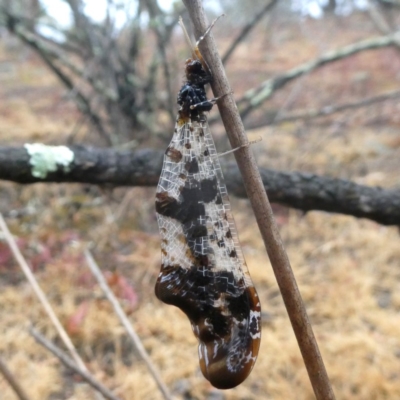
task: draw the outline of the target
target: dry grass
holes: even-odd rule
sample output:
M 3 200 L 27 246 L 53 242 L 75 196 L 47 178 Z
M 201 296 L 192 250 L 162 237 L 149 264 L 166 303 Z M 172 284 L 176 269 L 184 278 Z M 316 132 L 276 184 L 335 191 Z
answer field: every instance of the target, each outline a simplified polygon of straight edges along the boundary
M 186 317 L 177 309 L 160 303 L 152 293 L 160 262 L 159 239 L 153 208 L 154 189 L 132 188 L 129 205 L 119 220 L 112 222 L 109 215 L 116 215 L 127 190 L 118 189 L 111 194 L 98 189 L 72 185 L 39 185 L 21 187 L 8 183 L 0 183 L 0 208 L 2 212 L 19 211 L 6 218 L 11 230 L 19 239 L 20 248 L 33 267 L 40 283 L 91 372 L 118 395 L 127 400 L 162 399 L 154 383 L 86 267 L 82 254 L 83 244 L 95 243 L 94 255 L 118 294 L 146 348 L 160 370 L 167 385 L 178 399 L 313 399 L 312 390 L 272 272 L 247 202 L 233 199 L 233 208 L 246 258 L 263 305 L 263 335 L 259 359 L 249 379 L 238 388 L 224 392 L 213 389 L 202 376 L 198 366 L 196 342 Z M 383 227 L 369 221 L 312 211 L 306 215 L 279 207 L 276 216 L 330 376 L 338 399 L 400 399 L 400 252 L 398 228 Z M 285 169 L 300 169 L 356 180 L 364 184 L 399 186 L 399 139 L 393 114 L 396 103 L 378 106 L 320 121 L 312 125 L 292 123 L 262 132 L 264 140 L 255 150 L 260 164 Z M 55 332 L 5 247 L 0 240 L 0 327 L 0 353 L 32 399 L 95 399 L 94 394 L 29 337 L 27 327 L 32 322 L 50 338 L 58 342 Z M 63 99 L 63 93 L 43 67 L 28 56 L 27 64 L 11 54 L 1 51 L 0 62 L 14 62 L 14 71 L 0 91 L 0 132 L 4 143 L 26 140 L 62 142 L 60 131 L 69 132 L 74 123 L 75 112 Z M 296 33 L 274 39 L 274 44 L 279 51 L 269 68 L 285 69 L 296 64 L 286 52 L 292 49 L 302 61 L 317 53 L 311 44 L 300 49 Z M 314 97 L 339 83 L 340 70 L 352 66 L 338 64 L 334 73 L 315 73 L 318 90 L 308 81 L 309 90 L 299 103 L 315 107 L 320 99 Z M 368 71 L 371 83 L 377 81 L 375 74 L 385 74 L 381 82 L 389 81 L 391 72 L 385 71 L 378 61 Z M 338 34 L 334 45 L 343 44 L 362 37 L 367 32 L 355 33 L 349 26 L 347 39 Z M 0 399 L 15 400 L 14 395 L 5 381 L 0 377 Z M 372 55 L 349 62 L 357 70 L 369 67 Z M 67 111 L 62 117 L 52 109 L 60 103 Z M 31 103 L 39 93 L 43 94 L 43 101 Z M 387 118 L 384 123 L 374 120 L 373 115 Z M 351 90 L 343 85 L 339 94 Z M 278 106 L 281 99 L 277 96 L 274 105 Z M 310 24 L 310 32 L 319 27 Z

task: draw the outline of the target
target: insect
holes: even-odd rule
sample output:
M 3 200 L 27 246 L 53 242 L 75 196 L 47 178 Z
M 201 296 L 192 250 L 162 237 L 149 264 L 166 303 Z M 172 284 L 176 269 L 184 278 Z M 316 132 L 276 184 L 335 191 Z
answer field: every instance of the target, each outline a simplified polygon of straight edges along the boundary
M 244 260 L 232 214 L 228 195 L 214 143 L 209 130 L 205 113 L 211 110 L 217 99 L 207 100 L 205 85 L 211 82 L 212 76 L 198 49 L 198 44 L 208 33 L 213 24 L 196 44 L 192 58 L 187 60 L 185 65 L 186 81 L 180 90 L 177 101 L 179 106 L 175 129 L 172 140 L 165 152 L 163 167 L 157 189 L 155 206 L 161 237 L 162 264 L 155 288 L 156 296 L 163 302 L 179 307 L 189 318 L 193 331 L 199 342 L 199 362 L 203 375 L 214 386 L 221 389 L 233 388 L 245 380 L 254 366 L 258 353 L 261 338 L 260 315 L 260 302 Z

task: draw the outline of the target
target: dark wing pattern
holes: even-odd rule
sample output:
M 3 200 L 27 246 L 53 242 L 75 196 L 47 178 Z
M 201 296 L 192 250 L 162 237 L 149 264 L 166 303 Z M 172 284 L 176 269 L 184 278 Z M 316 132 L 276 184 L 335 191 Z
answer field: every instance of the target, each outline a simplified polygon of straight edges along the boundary
M 216 388 L 226 389 L 238 386 L 249 374 L 257 357 L 261 337 L 260 314 L 260 303 L 243 257 L 231 211 L 230 203 L 214 143 L 203 110 L 213 107 L 205 98 L 204 83 L 189 82 L 183 86 L 178 97 L 181 107 L 172 141 L 166 151 L 163 168 L 156 194 L 156 210 L 161 236 L 162 265 L 155 289 L 157 297 L 164 302 L 178 307 L 189 317 L 194 333 L 199 341 L 199 356 L 202 373 Z M 200 107 L 189 107 L 202 102 Z M 204 92 L 204 98 L 198 96 Z M 195 92 L 196 98 L 190 97 Z

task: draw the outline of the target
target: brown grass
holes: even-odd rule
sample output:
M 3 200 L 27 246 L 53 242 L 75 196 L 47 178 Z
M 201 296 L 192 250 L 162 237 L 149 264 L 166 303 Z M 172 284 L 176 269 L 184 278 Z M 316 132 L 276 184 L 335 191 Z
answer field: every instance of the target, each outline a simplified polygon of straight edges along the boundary
M 83 245 L 95 242 L 94 256 L 109 278 L 112 272 L 127 285 L 117 283 L 115 288 L 137 331 L 168 386 L 178 399 L 313 399 L 313 393 L 272 272 L 247 201 L 231 199 L 245 256 L 262 302 L 263 314 L 263 334 L 260 355 L 253 372 L 245 383 L 237 388 L 223 393 L 213 389 L 201 375 L 198 364 L 196 342 L 186 318 L 178 309 L 160 303 L 152 293 L 160 262 L 159 240 L 153 208 L 154 189 L 133 188 L 127 209 L 117 222 L 110 222 L 110 214 L 115 216 L 127 189 L 118 189 L 111 193 L 78 185 L 38 185 L 23 187 L 7 183 L 0 183 L 0 208 L 2 212 L 19 211 L 6 218 L 11 230 L 18 237 L 21 250 L 31 262 L 40 283 L 91 372 L 124 400 L 161 399 L 155 385 L 88 270 L 81 254 Z M 302 213 L 277 206 L 276 217 L 337 397 L 341 399 L 400 399 L 400 250 L 398 229 L 383 227 L 369 221 L 319 212 Z M 292 123 L 262 131 L 264 141 L 254 149 L 261 165 L 289 170 L 298 169 L 351 179 L 364 184 L 394 186 L 399 184 L 399 138 L 393 113 L 394 102 L 350 113 L 345 113 L 310 124 Z M 95 399 L 94 394 L 29 337 L 27 329 L 31 322 L 59 344 L 55 332 L 5 247 L 0 240 L 0 327 L 0 353 L 32 399 Z M 0 132 L 3 144 L 19 143 L 25 140 L 61 143 L 74 124 L 76 114 L 71 105 L 63 100 L 63 92 L 43 66 L 27 53 L 25 61 L 1 49 L 0 62 L 12 62 L 14 73 L 6 78 L 7 84 L 0 87 Z M 352 75 L 361 69 L 368 70 L 368 85 L 362 90 L 379 90 L 378 83 L 390 82 L 392 72 L 381 59 L 387 50 L 364 55 L 334 66 L 332 71 L 320 71 L 307 79 L 304 95 L 296 100 L 296 106 L 316 107 L 323 98 L 329 99 L 330 89 L 336 87 L 333 97 L 352 92 L 347 83 Z M 318 53 L 314 45 L 299 46 L 304 39 L 294 32 L 274 38 L 274 55 L 268 71 L 284 70 Z M 356 19 L 338 27 L 328 20 L 326 32 L 321 30 L 321 40 L 328 40 L 329 33 L 336 29 L 332 46 L 349 43 L 373 32 L 353 30 Z M 0 399 L 14 400 L 15 396 L 5 381 L 0 377 Z M 322 28 L 321 21 L 305 25 L 310 33 Z M 240 69 L 250 67 L 232 63 L 233 75 L 240 76 Z M 271 106 L 278 107 L 285 94 L 277 94 Z M 126 295 L 127 286 L 138 298 L 138 304 Z M 399 53 L 392 53 L 399 63 Z

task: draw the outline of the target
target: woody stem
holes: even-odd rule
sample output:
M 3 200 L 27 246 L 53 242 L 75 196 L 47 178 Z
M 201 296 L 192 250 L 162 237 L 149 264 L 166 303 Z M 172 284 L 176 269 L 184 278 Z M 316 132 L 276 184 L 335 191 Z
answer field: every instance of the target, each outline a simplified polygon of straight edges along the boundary
M 295 334 L 300 348 L 315 395 L 318 400 L 331 400 L 335 398 L 308 316 L 293 273 L 289 260 L 284 248 L 258 168 L 251 150 L 249 146 L 244 146 L 248 141 L 237 107 L 232 96 L 226 96 L 218 102 L 219 110 L 232 147 L 243 147 L 234 153 L 238 165 L 242 175 L 244 184 L 251 204 L 269 257 Z M 200 44 L 200 50 L 208 64 L 213 77 L 212 87 L 215 97 L 232 92 L 221 61 L 213 36 L 209 33 Z M 208 26 L 201 0 L 183 0 L 193 23 L 197 37 L 201 36 L 206 30 Z

